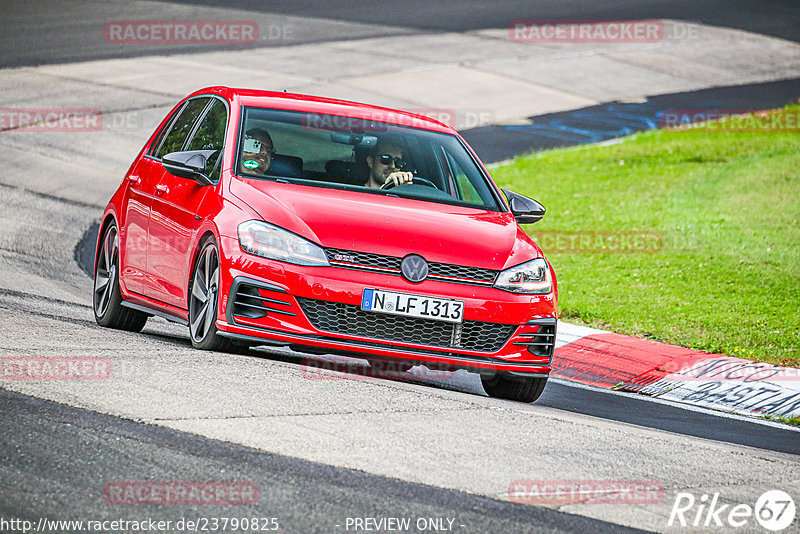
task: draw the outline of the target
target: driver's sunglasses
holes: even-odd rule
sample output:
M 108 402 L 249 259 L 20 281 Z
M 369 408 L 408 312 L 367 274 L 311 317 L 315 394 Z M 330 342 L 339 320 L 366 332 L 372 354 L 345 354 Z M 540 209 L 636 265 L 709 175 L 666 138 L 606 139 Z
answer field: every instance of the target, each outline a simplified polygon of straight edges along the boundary
M 379 162 L 383 165 L 388 166 L 392 164 L 395 168 L 399 169 L 404 168 L 406 164 L 405 160 L 400 157 L 394 157 L 388 154 L 384 154 L 379 156 Z

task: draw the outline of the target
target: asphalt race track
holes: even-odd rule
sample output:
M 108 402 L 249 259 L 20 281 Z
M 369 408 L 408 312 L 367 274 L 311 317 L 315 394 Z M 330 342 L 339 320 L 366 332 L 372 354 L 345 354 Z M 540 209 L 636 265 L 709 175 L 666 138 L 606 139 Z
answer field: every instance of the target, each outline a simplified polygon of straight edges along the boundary
M 29 134 L 3 131 L 0 141 L 0 356 L 72 356 L 109 358 L 112 376 L 104 381 L 0 381 L 0 532 L 20 532 L 3 526 L 2 519 L 170 519 L 229 516 L 277 518 L 281 532 L 354 532 L 353 518 L 443 519 L 456 532 L 623 532 L 627 531 L 702 532 L 704 528 L 673 529 L 666 524 L 678 492 L 719 496 L 720 504 L 753 504 L 764 491 L 778 489 L 800 498 L 800 431 L 792 427 L 551 381 L 540 401 L 531 406 L 488 398 L 473 374 L 435 374 L 420 367 L 392 378 L 366 376 L 355 364 L 351 373 L 317 373 L 331 358 L 262 347 L 240 355 L 193 351 L 184 328 L 153 318 L 140 335 L 98 328 L 92 315 L 89 270 L 99 214 L 141 141 L 139 129 L 124 132 L 105 144 L 61 133 Z M 714 2 L 638 2 L 466 2 L 462 5 L 427 2 L 360 2 L 346 9 L 323 2 L 240 2 L 237 10 L 274 14 L 275 21 L 290 21 L 302 30 L 270 47 L 390 35 L 407 36 L 506 27 L 509 20 L 541 18 L 670 18 L 738 28 L 796 42 L 800 36 L 793 2 Z M 0 45 L 2 68 L 168 53 L 239 50 L 243 46 L 114 48 L 86 32 L 109 20 L 184 17 L 194 8 L 198 16 L 224 12 L 227 4 L 211 0 L 170 4 L 132 1 L 121 3 L 51 1 L 35 3 L 6 1 Z M 242 506 L 123 506 L 104 499 L 106 486 L 122 481 L 165 481 L 248 482 L 258 486 L 258 501 Z M 519 503 L 508 492 L 520 481 L 576 481 L 653 481 L 664 489 L 659 499 L 644 503 L 592 502 Z M 174 94 L 120 89 L 100 84 L 66 100 L 76 107 L 85 101 L 119 111 L 147 105 L 161 117 L 175 100 Z M 732 98 L 780 103 L 797 96 L 796 79 L 731 90 Z M 473 131 L 470 141 L 492 161 L 512 155 L 498 146 L 511 129 L 490 127 Z M 0 76 L 5 108 L 28 100 L 16 80 L 27 72 L 2 69 Z M 62 80 L 62 87 L 43 75 L 35 84 L 36 98 L 52 97 L 78 81 Z M 765 532 L 754 519 L 738 532 Z M 563 124 L 574 119 L 566 112 L 548 118 Z M 436 522 L 409 532 L 435 531 Z
M 132 422 L 0 390 L 0 406 L 4 413 L 13 412 L 15 417 L 0 420 L 1 442 L 4 451 L 30 451 L 4 458 L 3 476 L 13 474 L 20 478 L 8 487 L 0 509 L 2 517 L 14 516 L 36 522 L 41 515 L 54 519 L 76 519 L 106 516 L 108 510 L 94 481 L 139 478 L 143 472 L 169 480 L 201 480 L 219 474 L 226 478 L 237 477 L 259 485 L 261 499 L 258 504 L 237 509 L 238 514 L 245 517 L 277 517 L 279 525 L 289 532 L 331 532 L 346 524 L 346 517 L 391 517 L 401 513 L 408 517 L 457 518 L 459 530 L 474 532 L 522 532 L 534 525 L 543 532 L 637 532 L 632 529 L 544 508 L 521 505 L 480 496 L 387 478 L 263 452 L 162 428 Z M 145 513 L 154 520 L 177 520 L 181 517 L 201 517 L 223 512 L 201 507 L 185 507 L 177 514 L 165 507 L 153 507 Z M 144 513 L 129 508 L 118 517 L 135 519 Z M 61 445 L 56 463 L 52 456 L 52 443 L 57 440 Z M 62 501 L 69 501 L 72 514 L 64 509 Z M 48 481 L 48 491 L 43 491 L 41 480 Z M 87 465 L 91 465 L 91 477 L 87 476 Z
M 731 109 L 774 109 L 794 102 L 797 98 L 800 78 L 779 81 L 721 87 L 689 92 L 660 95 L 648 98 L 646 102 L 624 103 L 617 102 L 602 104 L 580 109 L 530 117 L 530 124 L 510 125 L 489 125 L 473 128 L 461 133 L 474 148 L 484 162 L 504 161 L 520 153 L 604 141 L 636 132 L 658 128 L 658 111 L 665 109 L 708 108 Z
M 638 0 L 611 1 L 582 0 L 568 3 L 546 0 L 507 0 L 489 3 L 478 0 L 466 0 L 455 3 L 423 0 L 342 3 L 338 5 L 322 0 L 292 0 L 270 1 L 246 0 L 235 3 L 236 9 L 244 12 L 272 14 L 276 24 L 284 22 L 284 16 L 303 26 L 296 34 L 266 43 L 273 46 L 391 34 L 412 34 L 433 31 L 463 31 L 487 28 L 506 28 L 511 20 L 619 20 L 657 18 L 685 20 L 741 29 L 794 41 L 800 40 L 800 19 L 796 16 L 797 4 L 792 0 L 768 0 L 757 2 L 746 0 L 712 0 L 701 2 L 686 2 L 682 0 L 660 0 L 645 2 Z M 189 47 L 178 45 L 155 45 L 139 51 L 124 47 L 110 48 L 101 39 L 93 40 L 87 31 L 98 23 L 102 26 L 109 20 L 153 18 L 154 10 L 147 2 L 134 1 L 118 4 L 112 9 L 95 0 L 80 3 L 62 0 L 33 3 L 22 0 L 7 0 L 3 3 L 5 13 L 0 40 L 2 66 L 17 66 L 134 55 L 145 53 L 204 51 L 215 47 Z M 173 4 L 183 4 L 189 7 L 230 8 L 230 3 L 223 0 L 184 0 Z M 163 3 L 158 9 L 158 18 L 169 18 L 180 11 Z M 230 49 L 243 45 L 229 45 L 215 48 Z M 334 19 L 342 25 L 324 23 Z M 295 17 L 310 17 L 305 23 Z M 52 13 L 63 15 L 54 19 Z

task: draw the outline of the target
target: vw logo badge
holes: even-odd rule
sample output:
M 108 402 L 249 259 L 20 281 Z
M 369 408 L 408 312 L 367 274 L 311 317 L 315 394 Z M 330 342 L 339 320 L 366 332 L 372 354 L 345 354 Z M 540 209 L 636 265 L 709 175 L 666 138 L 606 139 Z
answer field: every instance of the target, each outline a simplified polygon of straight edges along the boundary
M 429 273 L 429 268 L 428 264 L 424 258 L 415 254 L 410 254 L 403 258 L 401 265 L 401 271 L 404 278 L 413 283 L 419 283 L 426 279 Z

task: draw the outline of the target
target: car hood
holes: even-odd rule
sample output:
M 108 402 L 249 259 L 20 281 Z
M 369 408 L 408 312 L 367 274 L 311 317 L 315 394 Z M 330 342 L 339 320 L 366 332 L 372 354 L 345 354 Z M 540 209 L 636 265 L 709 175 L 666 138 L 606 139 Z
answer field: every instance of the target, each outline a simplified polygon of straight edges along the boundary
M 232 194 L 247 204 L 265 220 L 319 244 L 324 247 L 402 257 L 411 253 L 419 254 L 431 262 L 465 265 L 498 270 L 541 256 L 541 251 L 519 227 L 511 214 L 363 192 L 332 189 L 262 180 L 232 178 L 230 189 Z

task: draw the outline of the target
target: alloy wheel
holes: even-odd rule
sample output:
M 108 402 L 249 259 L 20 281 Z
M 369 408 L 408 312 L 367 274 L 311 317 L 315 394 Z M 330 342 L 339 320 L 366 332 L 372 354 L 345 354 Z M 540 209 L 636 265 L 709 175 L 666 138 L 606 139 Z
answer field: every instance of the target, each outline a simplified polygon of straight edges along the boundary
M 117 270 L 119 250 L 119 245 L 118 236 L 116 228 L 112 226 L 108 229 L 103 240 L 102 248 L 98 257 L 94 288 L 94 298 L 93 302 L 96 314 L 101 317 L 107 312 L 113 293 L 114 287 L 117 277 Z
M 194 341 L 199 343 L 206 337 L 213 326 L 216 317 L 217 299 L 219 279 L 219 260 L 216 248 L 213 244 L 209 244 L 202 251 L 198 260 L 193 279 L 189 310 L 190 333 Z

